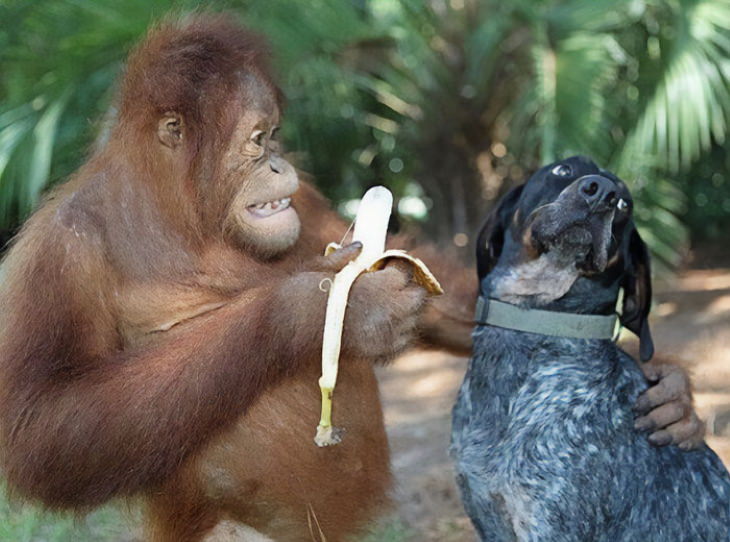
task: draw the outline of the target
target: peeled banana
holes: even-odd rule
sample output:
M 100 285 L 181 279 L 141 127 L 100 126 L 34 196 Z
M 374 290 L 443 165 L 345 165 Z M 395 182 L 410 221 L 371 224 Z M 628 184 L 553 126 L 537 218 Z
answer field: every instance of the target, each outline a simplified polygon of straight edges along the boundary
M 322 351 L 322 375 L 319 381 L 322 397 L 321 417 L 314 440 L 319 447 L 337 444 L 341 441 L 342 435 L 332 424 L 332 399 L 337 377 L 344 319 L 349 293 L 353 283 L 361 273 L 382 269 L 389 260 L 395 258 L 408 262 L 413 267 L 413 278 L 431 294 L 438 295 L 443 293 L 442 287 L 423 262 L 401 250 L 384 250 L 388 223 L 392 209 L 393 198 L 391 192 L 383 186 L 377 186 L 368 190 L 362 198 L 356 217 L 353 235 L 353 242 L 360 241 L 363 246 L 360 254 L 335 275 L 329 290 L 326 312 Z M 335 243 L 331 243 L 326 247 L 325 256 L 342 247 Z

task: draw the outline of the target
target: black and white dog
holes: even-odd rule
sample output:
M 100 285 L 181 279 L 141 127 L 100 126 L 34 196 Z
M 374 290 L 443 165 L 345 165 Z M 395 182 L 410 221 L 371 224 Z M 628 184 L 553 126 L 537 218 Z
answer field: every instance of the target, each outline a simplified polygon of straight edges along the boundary
M 730 541 L 730 477 L 718 457 L 705 445 L 688 453 L 675 446 L 655 448 L 634 427 L 633 403 L 648 384 L 637 363 L 612 342 L 619 289 L 624 289 L 621 324 L 639 336 L 641 359 L 646 362 L 654 352 L 647 320 L 651 298 L 648 252 L 631 219 L 633 203 L 625 184 L 584 157 L 575 157 L 541 168 L 528 182 L 507 194 L 487 221 L 478 241 L 477 251 L 480 292 L 473 355 L 453 413 L 452 449 L 465 506 L 482 540 L 648 542 Z

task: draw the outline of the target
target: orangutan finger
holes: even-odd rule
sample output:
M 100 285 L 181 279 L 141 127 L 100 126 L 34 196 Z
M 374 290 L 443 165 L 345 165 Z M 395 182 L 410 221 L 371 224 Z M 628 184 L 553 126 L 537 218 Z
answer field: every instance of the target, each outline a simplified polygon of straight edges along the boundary
M 666 428 L 666 429 L 672 436 L 673 442 L 677 444 L 682 450 L 686 451 L 698 448 L 704 442 L 705 430 L 705 424 L 696 415 L 692 414 L 688 419 L 680 421 Z
M 678 401 L 674 401 L 660 406 L 650 411 L 647 415 L 637 418 L 634 425 L 635 429 L 641 431 L 652 431 L 655 429 L 663 429 L 681 420 L 685 417 L 689 410 L 685 405 Z
M 635 411 L 642 414 L 646 414 L 649 410 L 670 402 L 682 399 L 691 402 L 691 394 L 688 380 L 683 371 L 677 371 L 668 373 L 659 379 L 658 383 L 652 386 L 642 394 L 638 398 L 634 406 Z
M 413 268 L 413 264 L 409 261 L 397 258 L 390 258 L 387 263 L 385 269 L 395 268 L 406 276 L 409 282 L 413 276 L 414 269 Z
M 672 443 L 672 436 L 669 432 L 665 430 L 661 430 L 651 434 L 648 439 L 650 443 L 655 446 L 660 447 L 668 445 Z
M 669 376 L 678 377 L 688 380 L 686 375 L 686 371 L 680 366 L 672 363 L 652 362 L 642 364 L 641 368 L 646 378 L 651 382 L 655 383 L 664 378 Z
M 361 253 L 363 246 L 361 242 L 357 241 L 336 250 L 327 256 L 322 257 L 320 264 L 321 270 L 326 271 L 337 272 L 354 259 Z

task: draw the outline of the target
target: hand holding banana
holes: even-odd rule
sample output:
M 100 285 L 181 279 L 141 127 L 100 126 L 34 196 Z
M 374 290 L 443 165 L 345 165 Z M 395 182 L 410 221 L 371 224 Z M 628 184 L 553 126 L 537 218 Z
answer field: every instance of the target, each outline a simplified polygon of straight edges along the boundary
M 329 291 L 325 320 L 322 353 L 322 375 L 318 382 L 322 393 L 322 406 L 321 417 L 314 441 L 319 447 L 333 445 L 341 441 L 341 436 L 332 424 L 332 398 L 337 378 L 338 364 L 341 346 L 343 325 L 349 292 L 354 282 L 361 273 L 382 269 L 388 260 L 396 258 L 407 262 L 413 267 L 413 278 L 431 294 L 436 295 L 443 293 L 441 286 L 422 261 L 401 250 L 384 250 L 388 223 L 392 209 L 392 195 L 388 189 L 382 186 L 376 186 L 367 191 L 361 201 L 356 217 L 352 242 L 359 241 L 363 246 L 359 255 L 335 275 Z M 341 247 L 335 243 L 331 243 L 326 249 L 325 256 Z

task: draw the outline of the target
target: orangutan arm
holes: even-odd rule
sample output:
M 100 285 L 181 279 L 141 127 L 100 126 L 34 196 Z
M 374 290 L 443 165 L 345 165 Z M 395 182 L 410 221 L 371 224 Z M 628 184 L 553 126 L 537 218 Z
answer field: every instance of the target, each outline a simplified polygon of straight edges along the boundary
M 2 295 L 9 314 L 4 315 L 5 332 L 0 339 L 0 403 L 5 473 L 11 487 L 24 496 L 41 500 L 51 508 L 94 506 L 118 495 L 131 495 L 166 480 L 198 447 L 241 415 L 268 388 L 306 364 L 319 363 L 326 295 L 319 287 L 323 279 L 333 275 L 326 271 L 300 272 L 246 291 L 242 296 L 217 309 L 176 325 L 139 347 L 125 347 L 118 341 L 110 293 L 115 288 L 108 279 L 113 274 L 95 247 L 80 239 L 51 238 L 28 259 L 30 245 L 16 251 Z M 376 273 L 354 291 L 356 305 L 346 321 L 343 350 L 352 354 L 382 359 L 397 341 L 398 326 L 382 326 L 378 323 L 404 320 L 396 311 L 412 312 L 423 297 L 406 288 L 403 273 L 391 270 Z M 349 251 L 334 268 L 341 266 L 358 251 Z
M 317 289 L 319 273 L 302 274 L 285 281 L 246 292 L 246 296 L 216 310 L 176 326 L 140 347 L 123 349 L 110 343 L 99 347 L 100 337 L 113 335 L 98 329 L 97 320 L 106 320 L 105 304 L 82 304 L 90 298 L 82 291 L 93 277 L 84 277 L 83 268 L 67 268 L 62 273 L 51 257 L 38 261 L 8 302 L 13 331 L 4 335 L 0 348 L 3 378 L 2 407 L 5 471 L 9 483 L 23 495 L 40 499 L 50 507 L 93 506 L 115 495 L 129 495 L 163 480 L 206 440 L 244 412 L 265 389 L 303 364 L 316 361 L 326 298 Z M 308 310 L 292 310 L 292 304 Z
M 456 355 L 465 356 L 471 355 L 472 341 L 471 334 L 474 327 L 474 313 L 478 290 L 477 278 L 474 270 L 463 265 L 457 256 L 430 244 L 425 244 L 415 248 L 411 253 L 424 261 L 441 283 L 445 293 L 441 296 L 430 299 L 425 308 L 419 321 L 419 334 L 421 345 L 432 348 L 442 348 Z

